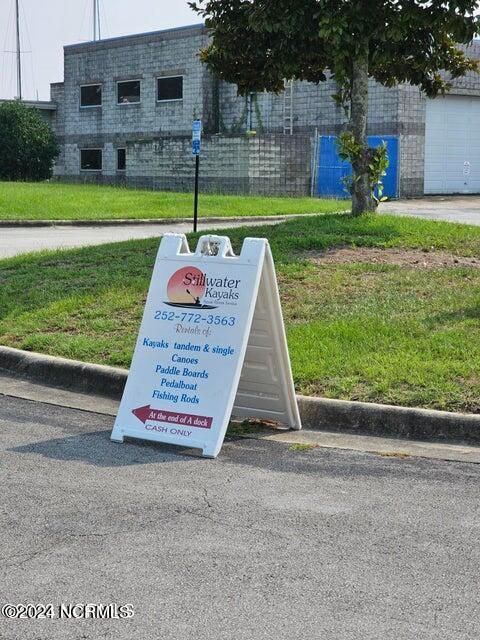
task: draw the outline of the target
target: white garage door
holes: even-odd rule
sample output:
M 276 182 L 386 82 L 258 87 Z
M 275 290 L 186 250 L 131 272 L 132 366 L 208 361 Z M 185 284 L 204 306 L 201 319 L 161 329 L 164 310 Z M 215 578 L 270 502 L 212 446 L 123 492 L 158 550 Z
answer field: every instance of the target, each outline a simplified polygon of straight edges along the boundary
M 426 116 L 425 164 L 425 194 L 480 193 L 480 98 L 461 96 L 446 96 L 427 101 Z

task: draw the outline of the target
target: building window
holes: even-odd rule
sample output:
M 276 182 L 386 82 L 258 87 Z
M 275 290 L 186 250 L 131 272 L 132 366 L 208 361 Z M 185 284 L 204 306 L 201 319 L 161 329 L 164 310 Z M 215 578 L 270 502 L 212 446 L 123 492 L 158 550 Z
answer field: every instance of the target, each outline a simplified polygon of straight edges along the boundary
M 125 171 L 126 169 L 126 149 L 124 148 L 118 148 L 117 151 L 117 170 L 120 171 Z
M 80 107 L 96 107 L 102 105 L 102 84 L 92 84 L 90 85 L 82 85 L 80 88 Z
M 162 101 L 183 100 L 183 76 L 175 76 L 173 77 L 167 77 L 157 78 L 157 101 Z
M 102 171 L 102 149 L 82 149 L 80 153 L 81 157 L 80 166 L 83 171 Z
M 140 80 L 135 80 L 133 81 L 125 81 L 117 82 L 117 104 L 125 104 L 140 103 Z

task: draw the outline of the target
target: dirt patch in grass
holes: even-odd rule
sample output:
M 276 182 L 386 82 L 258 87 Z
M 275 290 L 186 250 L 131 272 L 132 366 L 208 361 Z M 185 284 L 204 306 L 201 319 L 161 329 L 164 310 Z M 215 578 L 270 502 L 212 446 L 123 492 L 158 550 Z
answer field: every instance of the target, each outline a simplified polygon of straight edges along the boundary
M 316 264 L 347 264 L 356 263 L 393 265 L 420 269 L 424 268 L 463 267 L 480 268 L 480 258 L 455 256 L 446 252 L 409 249 L 386 249 L 362 247 L 343 247 L 320 251 L 306 251 L 301 256 Z

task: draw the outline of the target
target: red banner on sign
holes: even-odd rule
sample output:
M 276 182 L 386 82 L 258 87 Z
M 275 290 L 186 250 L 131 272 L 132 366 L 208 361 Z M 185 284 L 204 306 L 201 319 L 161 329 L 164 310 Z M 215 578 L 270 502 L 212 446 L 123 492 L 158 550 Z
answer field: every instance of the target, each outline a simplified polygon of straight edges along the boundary
M 213 417 L 208 417 L 176 412 L 165 411 L 158 409 L 151 408 L 149 404 L 131 411 L 143 424 L 150 421 L 193 427 L 209 429 L 211 428 Z

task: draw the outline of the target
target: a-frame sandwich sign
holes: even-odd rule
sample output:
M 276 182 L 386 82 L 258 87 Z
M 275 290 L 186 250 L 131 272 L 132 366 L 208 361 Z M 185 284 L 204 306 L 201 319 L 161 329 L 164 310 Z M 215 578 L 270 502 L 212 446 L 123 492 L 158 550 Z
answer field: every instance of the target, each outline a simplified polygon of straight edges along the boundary
M 191 253 L 185 235 L 165 234 L 161 240 L 129 375 L 111 437 L 113 441 L 123 442 L 124 437 L 134 437 L 201 449 L 205 457 L 217 457 L 231 416 L 265 418 L 299 430 L 301 424 L 294 388 L 272 254 L 267 239 L 245 238 L 240 255 L 235 256 L 227 237 L 209 235 L 200 237 L 195 253 Z

